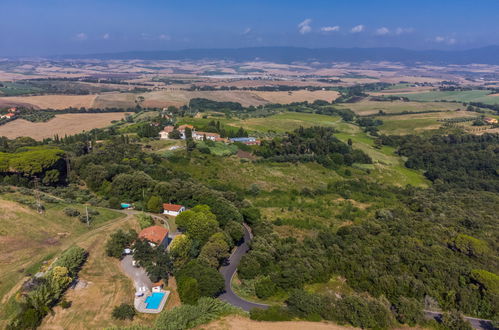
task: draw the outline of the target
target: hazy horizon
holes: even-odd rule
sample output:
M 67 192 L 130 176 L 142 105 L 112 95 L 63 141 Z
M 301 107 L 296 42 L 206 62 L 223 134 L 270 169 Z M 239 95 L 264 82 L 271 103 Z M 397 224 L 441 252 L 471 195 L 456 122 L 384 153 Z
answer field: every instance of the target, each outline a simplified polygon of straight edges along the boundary
M 491 0 L 476 2 L 462 0 L 454 1 L 434 1 L 424 0 L 413 3 L 390 0 L 386 1 L 355 0 L 351 1 L 330 1 L 318 0 L 311 2 L 275 0 L 271 2 L 259 0 L 248 3 L 236 3 L 226 0 L 210 2 L 191 0 L 181 2 L 112 0 L 104 2 L 95 0 L 77 1 L 48 0 L 42 2 L 31 0 L 3 0 L 0 4 L 0 11 L 7 17 L 0 22 L 0 56 L 44 56 L 124 52 L 133 51 L 166 51 L 170 50 L 263 47 L 351 48 L 355 47 L 366 48 L 393 47 L 416 50 L 456 50 L 477 48 L 499 44 L 499 2 Z

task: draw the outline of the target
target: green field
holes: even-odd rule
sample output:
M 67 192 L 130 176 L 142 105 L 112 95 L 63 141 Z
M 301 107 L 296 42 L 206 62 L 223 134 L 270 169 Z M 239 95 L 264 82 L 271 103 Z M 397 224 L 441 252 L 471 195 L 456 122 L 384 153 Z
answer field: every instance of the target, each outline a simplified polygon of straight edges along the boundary
M 463 108 L 462 104 L 450 102 L 414 102 L 392 101 L 374 101 L 366 99 L 355 103 L 347 103 L 338 105 L 339 108 L 349 109 L 360 115 L 370 115 L 379 113 L 379 111 L 389 114 L 407 112 L 438 111 L 453 111 L 457 109 Z
M 390 94 L 391 96 L 395 96 L 406 97 L 413 101 L 425 102 L 438 101 L 442 100 L 454 102 L 480 102 L 488 104 L 499 104 L 499 95 L 492 95 L 490 91 L 484 90 L 472 90 L 468 91 L 437 91 L 417 93 L 397 94 Z
M 278 132 L 282 133 L 291 131 L 300 127 L 323 126 L 327 126 L 332 127 L 337 126 L 340 122 L 340 117 L 314 114 L 308 113 L 288 112 L 284 112 L 267 117 L 259 117 L 246 119 L 230 118 L 232 119 L 222 118 L 184 118 L 178 123 L 183 124 L 190 124 L 199 127 L 205 126 L 208 122 L 213 120 L 218 121 L 222 124 L 236 128 L 242 127 L 250 131 L 257 131 L 263 133 L 270 131 Z

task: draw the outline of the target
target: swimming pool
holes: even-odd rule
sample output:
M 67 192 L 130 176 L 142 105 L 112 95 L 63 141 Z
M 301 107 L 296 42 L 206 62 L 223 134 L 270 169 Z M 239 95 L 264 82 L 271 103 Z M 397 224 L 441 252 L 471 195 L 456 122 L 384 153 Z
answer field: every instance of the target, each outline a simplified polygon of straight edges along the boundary
M 145 301 L 146 305 L 146 309 L 155 309 L 159 308 L 165 294 L 164 292 L 154 292 L 156 293 L 152 293 L 152 295 L 147 297 Z

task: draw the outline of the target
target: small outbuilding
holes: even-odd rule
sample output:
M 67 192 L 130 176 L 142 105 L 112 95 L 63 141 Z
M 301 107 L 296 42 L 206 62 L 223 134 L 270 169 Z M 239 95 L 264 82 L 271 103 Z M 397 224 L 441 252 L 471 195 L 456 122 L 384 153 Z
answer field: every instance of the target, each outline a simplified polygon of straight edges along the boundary
M 181 205 L 165 203 L 164 205 L 163 203 L 163 214 L 169 215 L 172 216 L 178 216 L 181 212 L 185 211 L 185 207 Z

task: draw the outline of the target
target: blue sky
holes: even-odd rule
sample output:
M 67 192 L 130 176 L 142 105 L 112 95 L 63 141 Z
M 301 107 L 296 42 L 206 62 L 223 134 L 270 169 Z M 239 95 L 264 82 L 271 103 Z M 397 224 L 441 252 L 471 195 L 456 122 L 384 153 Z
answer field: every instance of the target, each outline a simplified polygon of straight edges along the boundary
M 339 47 L 399 47 L 415 49 L 464 49 L 499 44 L 499 0 L 310 0 L 306 1 L 288 0 L 257 0 L 251 1 L 231 0 L 185 0 L 181 1 L 157 0 L 0 0 L 0 56 L 19 55 L 23 56 L 92 53 L 138 50 L 168 50 L 172 49 L 271 46 Z

